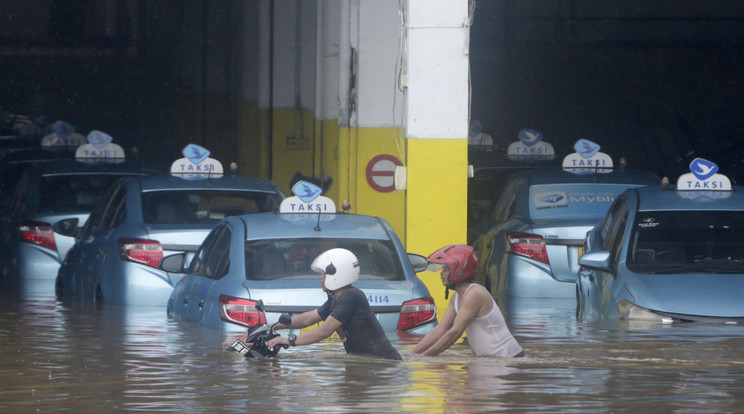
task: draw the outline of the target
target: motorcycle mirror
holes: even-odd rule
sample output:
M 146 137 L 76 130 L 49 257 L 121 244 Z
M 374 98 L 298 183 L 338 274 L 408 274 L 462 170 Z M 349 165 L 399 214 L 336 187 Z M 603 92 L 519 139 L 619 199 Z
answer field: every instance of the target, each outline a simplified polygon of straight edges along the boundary
M 279 321 L 279 322 L 286 326 L 287 326 L 291 325 L 292 321 L 292 319 L 291 315 L 287 313 L 284 313 L 280 316 Z

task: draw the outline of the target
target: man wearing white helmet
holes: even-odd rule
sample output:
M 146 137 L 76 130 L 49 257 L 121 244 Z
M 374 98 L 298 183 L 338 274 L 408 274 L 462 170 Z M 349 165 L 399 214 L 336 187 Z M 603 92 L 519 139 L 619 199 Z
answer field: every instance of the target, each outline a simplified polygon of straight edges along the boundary
M 312 344 L 327 338 L 336 332 L 342 340 L 347 353 L 367 355 L 396 360 L 402 359 L 390 343 L 371 309 L 365 294 L 359 289 L 350 285 L 359 279 L 359 260 L 350 250 L 335 248 L 326 251 L 317 256 L 311 265 L 312 270 L 321 273 L 322 288 L 328 293 L 328 300 L 320 307 L 293 317 L 290 326 L 278 323 L 274 329 L 301 329 L 324 321 L 321 325 L 298 336 L 290 335 L 286 338 L 279 336 L 270 340 L 267 344 L 270 349 L 283 344 L 294 346 Z

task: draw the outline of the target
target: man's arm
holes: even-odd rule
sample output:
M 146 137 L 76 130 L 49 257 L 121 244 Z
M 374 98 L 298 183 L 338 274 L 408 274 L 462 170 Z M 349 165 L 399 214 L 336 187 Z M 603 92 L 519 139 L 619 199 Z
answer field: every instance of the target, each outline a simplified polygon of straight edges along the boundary
M 328 316 L 324 322 L 319 326 L 297 336 L 295 342 L 296 345 L 305 345 L 315 343 L 327 338 L 333 334 L 338 329 L 342 326 L 342 323 L 333 316 Z
M 305 312 L 292 318 L 292 323 L 289 325 L 285 325 L 281 323 L 274 324 L 274 330 L 287 329 L 300 329 L 320 322 L 322 319 L 316 309 L 309 311 Z
M 328 316 L 325 321 L 319 326 L 297 336 L 295 340 L 295 345 L 306 345 L 318 342 L 328 337 L 336 330 L 341 327 L 342 323 L 332 316 Z M 303 328 L 318 322 L 322 320 L 316 309 L 299 315 L 293 319 L 292 324 L 289 328 Z M 283 344 L 289 345 L 288 339 L 284 337 L 278 336 L 267 342 L 267 345 L 270 349 Z
M 429 347 L 421 354 L 427 356 L 436 356 L 450 347 L 461 337 L 468 326 L 476 316 L 481 306 L 481 302 L 476 290 L 463 294 L 463 299 L 458 311 L 450 327 Z
M 432 346 L 445 332 L 451 328 L 454 322 L 456 313 L 455 314 L 453 303 L 454 297 L 450 299 L 450 300 L 446 311 L 442 318 L 436 326 L 424 336 L 412 350 L 413 353 L 422 354 Z

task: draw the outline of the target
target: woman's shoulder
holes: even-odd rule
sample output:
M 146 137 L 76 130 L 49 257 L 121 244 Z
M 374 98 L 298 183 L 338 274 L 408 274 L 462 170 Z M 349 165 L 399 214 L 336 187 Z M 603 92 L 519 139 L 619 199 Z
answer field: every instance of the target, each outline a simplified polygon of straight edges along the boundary
M 488 300 L 492 299 L 490 292 L 483 286 L 477 283 L 471 283 L 471 284 L 466 291 L 464 297 L 473 298 L 477 298 L 483 300 Z

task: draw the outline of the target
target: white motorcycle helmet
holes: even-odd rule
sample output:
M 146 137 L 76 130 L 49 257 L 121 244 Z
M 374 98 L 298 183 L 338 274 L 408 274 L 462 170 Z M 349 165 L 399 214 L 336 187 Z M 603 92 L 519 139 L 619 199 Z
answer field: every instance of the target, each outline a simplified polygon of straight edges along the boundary
M 333 291 L 356 282 L 359 278 L 360 271 L 359 262 L 357 258 L 351 251 L 340 248 L 333 248 L 322 253 L 315 258 L 311 265 L 311 269 L 317 272 L 326 274 L 325 282 L 325 286 L 329 291 Z

